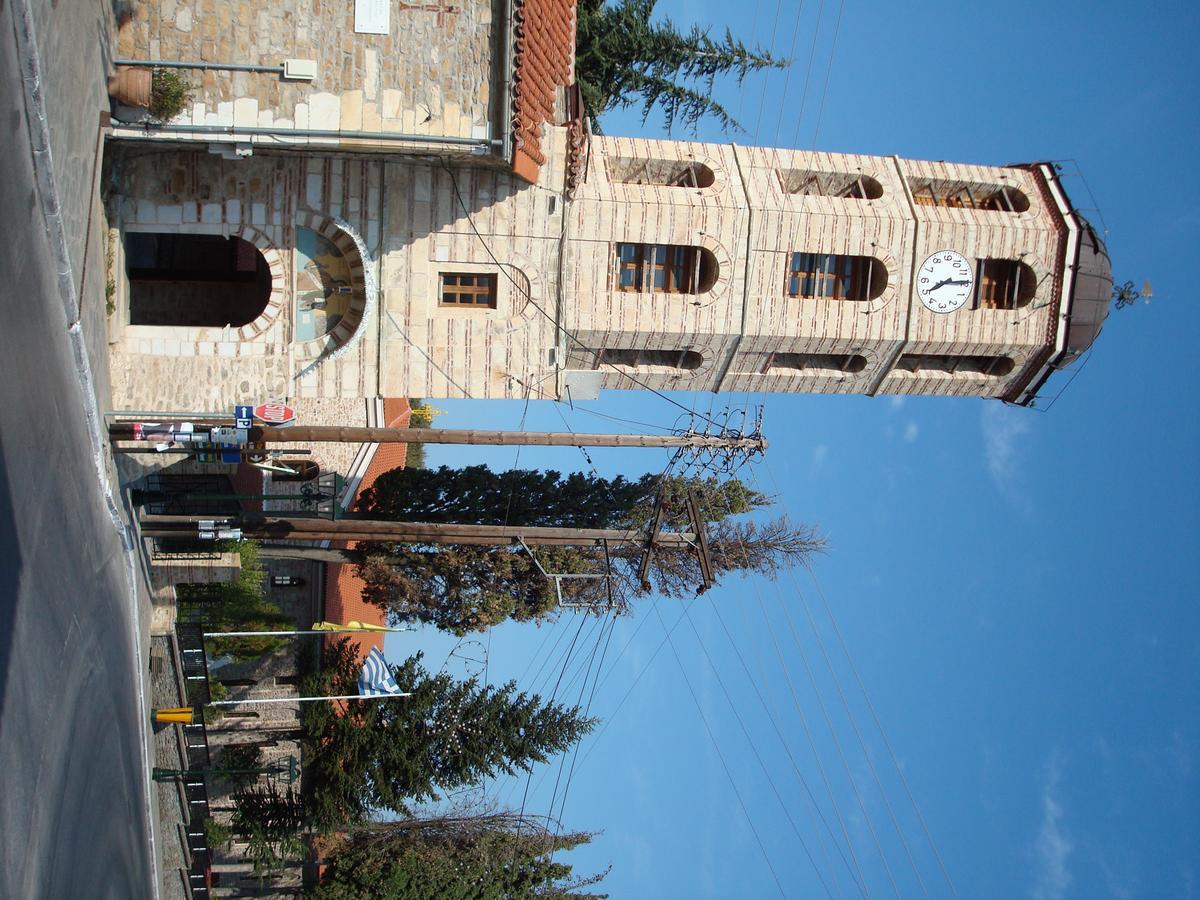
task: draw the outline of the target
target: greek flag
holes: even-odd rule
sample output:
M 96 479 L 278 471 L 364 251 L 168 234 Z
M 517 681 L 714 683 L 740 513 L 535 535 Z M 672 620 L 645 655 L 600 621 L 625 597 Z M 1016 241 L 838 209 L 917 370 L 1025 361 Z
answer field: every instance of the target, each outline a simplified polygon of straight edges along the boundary
M 386 661 L 378 648 L 373 648 L 365 661 L 358 685 L 360 695 L 368 697 L 392 695 L 402 693 Z

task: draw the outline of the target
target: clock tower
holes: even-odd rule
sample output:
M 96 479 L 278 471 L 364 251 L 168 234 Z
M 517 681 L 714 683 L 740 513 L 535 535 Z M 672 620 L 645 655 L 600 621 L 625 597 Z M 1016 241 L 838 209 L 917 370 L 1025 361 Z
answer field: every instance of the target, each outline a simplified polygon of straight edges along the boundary
M 972 395 L 1031 405 L 1051 373 L 1074 360 L 1098 335 L 1111 297 L 1111 273 L 1104 244 L 1071 203 L 1053 163 L 993 167 L 881 157 L 596 136 L 568 212 L 563 294 L 560 391 L 576 400 L 595 396 L 599 390 L 640 388 L 734 391 Z

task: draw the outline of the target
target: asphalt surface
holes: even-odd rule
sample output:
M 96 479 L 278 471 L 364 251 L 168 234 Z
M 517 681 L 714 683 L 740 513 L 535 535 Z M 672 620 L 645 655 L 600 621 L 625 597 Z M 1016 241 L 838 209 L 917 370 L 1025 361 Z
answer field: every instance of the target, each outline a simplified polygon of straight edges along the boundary
M 145 719 L 137 599 L 130 593 L 134 573 L 105 489 L 88 423 L 103 392 L 103 251 L 86 226 L 93 204 L 97 124 L 103 96 L 103 26 L 111 11 L 99 4 L 62 0 L 0 0 L 0 216 L 5 223 L 0 244 L 4 339 L 0 356 L 0 780 L 0 898 L 149 897 L 155 894 L 144 753 Z M 49 112 L 44 130 L 32 118 L 22 74 L 22 13 L 31 3 L 43 82 L 42 101 Z M 99 389 L 83 377 L 85 346 L 100 369 Z M 34 169 L 35 154 L 42 173 L 55 172 L 52 192 Z M 54 156 L 33 150 L 48 132 Z M 84 313 L 81 324 L 71 327 L 81 303 Z

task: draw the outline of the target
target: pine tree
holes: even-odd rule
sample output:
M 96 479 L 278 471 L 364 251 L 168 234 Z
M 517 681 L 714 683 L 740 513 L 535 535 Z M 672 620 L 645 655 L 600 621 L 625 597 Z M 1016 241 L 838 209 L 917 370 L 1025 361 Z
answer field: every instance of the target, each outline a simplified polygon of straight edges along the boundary
M 579 0 L 576 42 L 576 77 L 587 108 L 596 118 L 609 110 L 641 103 L 643 125 L 656 104 L 662 108 L 668 133 L 677 119 L 694 133 L 701 118 L 712 115 L 724 130 L 740 130 L 740 126 L 711 95 L 716 76 L 732 73 L 739 84 L 749 72 L 768 67 L 785 67 L 789 61 L 776 59 L 768 52 L 749 48 L 727 30 L 721 41 L 713 41 L 707 30 L 695 25 L 684 35 L 669 18 L 651 24 L 656 0 L 620 0 L 611 6 L 603 0 Z
M 480 524 L 559 525 L 569 518 L 576 527 L 603 527 L 655 492 L 657 479 L 648 475 L 633 483 L 621 476 L 609 479 L 574 472 L 564 478 L 559 472 L 517 469 L 494 473 L 484 464 L 455 469 L 443 465 L 436 470 L 395 469 L 382 474 L 369 489 L 362 492 L 356 509 L 374 518 L 430 523 L 469 522 Z
M 769 505 L 772 499 L 735 479 L 645 476 L 633 481 L 518 470 L 512 482 L 482 465 L 463 470 L 441 469 L 436 485 L 423 489 L 420 479 L 397 470 L 381 476 L 382 489 L 368 496 L 369 515 L 388 517 L 426 511 L 464 516 L 459 521 L 479 521 L 464 512 L 473 506 L 495 517 L 516 484 L 537 492 L 536 502 L 521 502 L 506 510 L 508 524 L 625 528 L 645 528 L 659 497 L 668 513 L 665 526 L 685 531 L 690 527 L 685 500 L 691 491 L 703 498 L 701 509 L 709 525 L 715 574 L 743 571 L 773 576 L 780 566 L 805 563 L 825 545 L 815 532 L 780 519 L 762 525 L 729 522 L 730 517 L 751 513 Z M 561 583 L 564 598 L 583 605 L 606 606 L 611 601 L 618 610 L 627 611 L 642 586 L 635 576 L 642 550 L 634 544 L 610 548 L 610 554 L 584 547 L 538 547 L 536 561 L 520 546 L 438 545 L 374 543 L 364 545 L 358 572 L 366 582 L 365 599 L 387 610 L 395 621 L 421 621 L 460 635 L 513 619 L 521 621 L 551 617 L 560 603 L 555 585 L 543 572 L 562 574 L 602 574 L 611 563 L 613 579 L 572 579 Z M 649 579 L 655 592 L 681 598 L 697 588 L 698 568 L 693 549 L 656 549 Z M 459 488 L 469 497 L 465 505 L 451 495 Z M 557 489 L 564 484 L 576 485 L 577 491 Z
M 305 749 L 306 803 L 314 824 L 325 829 L 363 820 L 370 810 L 379 809 L 407 812 L 410 804 L 439 799 L 441 793 L 500 774 L 525 771 L 568 748 L 593 729 L 597 721 L 583 716 L 579 708 L 544 702 L 540 696 L 517 691 L 514 681 L 499 687 L 479 684 L 476 678 L 458 682 L 446 673 L 430 674 L 421 666 L 419 653 L 393 669 L 398 685 L 412 697 L 346 702 L 346 709 L 336 711 L 330 704 L 306 704 L 302 717 Z M 356 693 L 360 663 L 345 639 L 325 651 L 321 673 L 311 678 L 304 690 L 341 695 Z
M 328 858 L 322 881 L 308 895 L 316 900 L 387 897 L 396 900 L 426 900 L 430 898 L 583 898 L 607 896 L 580 892 L 581 888 L 599 882 L 607 872 L 586 878 L 573 878 L 572 865 L 555 861 L 553 855 L 590 842 L 592 835 L 586 832 L 562 832 L 544 819 L 507 813 L 440 816 L 374 824 L 353 831 Z

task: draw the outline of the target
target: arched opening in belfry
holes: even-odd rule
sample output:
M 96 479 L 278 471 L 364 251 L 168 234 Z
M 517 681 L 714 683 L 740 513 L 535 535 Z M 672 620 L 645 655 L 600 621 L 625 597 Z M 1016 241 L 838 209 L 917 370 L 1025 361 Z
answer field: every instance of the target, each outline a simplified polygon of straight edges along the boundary
M 129 232 L 124 237 L 126 268 L 129 285 L 129 324 L 153 326 L 238 327 L 251 323 L 263 313 L 271 294 L 271 273 L 267 261 L 254 245 L 238 237 L 187 233 Z

